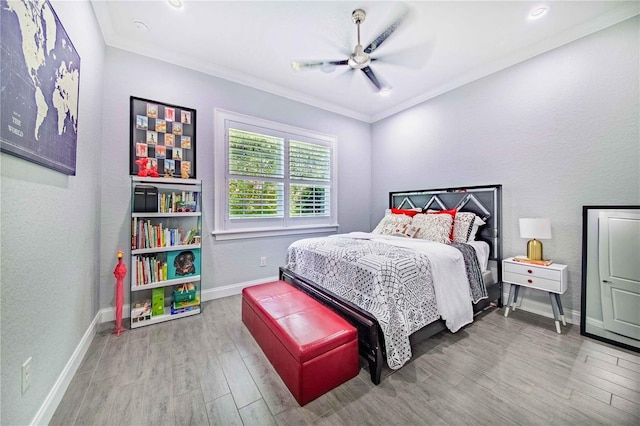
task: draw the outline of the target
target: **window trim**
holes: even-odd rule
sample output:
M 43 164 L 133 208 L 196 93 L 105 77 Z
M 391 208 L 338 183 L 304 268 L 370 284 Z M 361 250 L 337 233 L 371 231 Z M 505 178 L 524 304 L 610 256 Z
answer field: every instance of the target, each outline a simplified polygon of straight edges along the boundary
M 220 109 L 214 109 L 214 229 L 211 234 L 218 240 L 229 240 L 287 235 L 336 232 L 339 226 L 337 221 L 338 203 L 337 172 L 338 166 L 337 137 L 335 136 L 251 116 Z M 331 179 L 329 183 L 331 190 L 330 216 L 322 218 L 292 218 L 286 217 L 282 226 L 270 226 L 263 222 L 261 226 L 248 226 L 235 228 L 228 226 L 227 212 L 228 208 L 227 189 L 228 149 L 226 135 L 226 128 L 229 121 L 243 123 L 249 126 L 262 127 L 272 132 L 280 132 L 299 136 L 303 142 L 308 138 L 320 141 L 332 147 Z M 311 224 L 304 223 L 315 222 Z

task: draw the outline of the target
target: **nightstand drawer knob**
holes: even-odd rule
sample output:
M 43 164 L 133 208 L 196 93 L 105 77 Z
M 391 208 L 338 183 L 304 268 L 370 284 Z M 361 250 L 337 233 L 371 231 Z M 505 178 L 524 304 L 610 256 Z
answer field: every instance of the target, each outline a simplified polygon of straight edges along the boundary
M 526 271 L 530 274 L 534 272 L 533 271 L 529 269 L 529 270 Z
M 534 282 L 530 279 L 527 280 L 529 284 L 533 283 Z

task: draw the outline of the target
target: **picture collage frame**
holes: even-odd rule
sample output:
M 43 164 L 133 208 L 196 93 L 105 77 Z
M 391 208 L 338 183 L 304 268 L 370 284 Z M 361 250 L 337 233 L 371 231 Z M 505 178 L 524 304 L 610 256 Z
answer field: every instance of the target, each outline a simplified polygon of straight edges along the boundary
M 196 178 L 196 110 L 189 108 L 131 96 L 130 103 L 130 175 L 139 175 L 140 168 L 144 167 L 148 170 L 156 170 L 159 177 Z

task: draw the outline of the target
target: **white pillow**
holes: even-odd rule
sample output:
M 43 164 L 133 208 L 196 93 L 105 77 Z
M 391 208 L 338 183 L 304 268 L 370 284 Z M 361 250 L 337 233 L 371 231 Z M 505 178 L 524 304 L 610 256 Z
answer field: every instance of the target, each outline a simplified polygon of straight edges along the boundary
M 399 215 L 393 214 L 387 214 L 383 218 L 374 229 L 372 233 L 380 234 L 389 235 L 393 233 L 395 229 L 400 227 L 403 225 L 410 225 L 412 221 L 412 218 L 408 216 L 403 214 Z
M 413 225 L 409 224 L 405 224 L 394 228 L 392 233 L 390 234 L 392 235 L 406 237 L 410 238 L 414 238 L 419 231 L 419 228 Z
M 468 242 L 475 241 L 477 232 L 480 226 L 484 225 L 487 223 L 485 221 L 480 218 L 480 217 L 476 216 L 472 228 L 471 232 L 469 236 Z
M 420 229 L 415 236 L 415 238 L 434 241 L 446 244 L 450 244 L 450 238 L 451 228 L 453 224 L 453 217 L 448 214 L 418 214 L 413 217 L 412 225 Z
M 455 218 L 453 232 L 453 241 L 455 242 L 464 243 L 475 240 L 475 236 L 479 227 L 486 223 L 472 212 L 457 212 Z

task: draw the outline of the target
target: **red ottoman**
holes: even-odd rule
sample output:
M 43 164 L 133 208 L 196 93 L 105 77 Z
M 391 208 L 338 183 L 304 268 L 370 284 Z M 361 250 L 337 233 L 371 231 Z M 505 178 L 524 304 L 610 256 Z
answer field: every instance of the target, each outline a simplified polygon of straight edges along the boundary
M 242 320 L 300 405 L 304 405 L 358 374 L 359 369 L 357 331 L 353 326 L 329 308 L 284 281 L 276 281 L 243 289 L 242 312 Z

